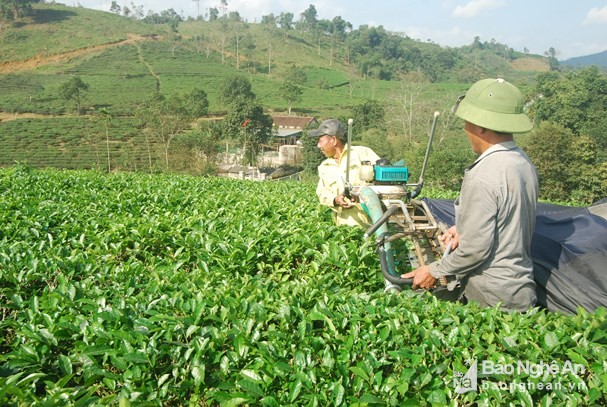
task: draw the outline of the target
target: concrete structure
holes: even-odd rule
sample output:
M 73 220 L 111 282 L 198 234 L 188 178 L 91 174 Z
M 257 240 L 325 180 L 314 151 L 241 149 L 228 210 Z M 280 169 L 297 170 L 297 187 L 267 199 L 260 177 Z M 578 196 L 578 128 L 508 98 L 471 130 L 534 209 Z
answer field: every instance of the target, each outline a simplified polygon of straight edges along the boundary
M 303 130 L 309 127 L 315 127 L 319 123 L 314 117 L 302 116 L 272 115 L 273 123 L 274 128 L 278 131 L 277 141 L 279 145 L 295 145 L 299 139 L 303 134 Z

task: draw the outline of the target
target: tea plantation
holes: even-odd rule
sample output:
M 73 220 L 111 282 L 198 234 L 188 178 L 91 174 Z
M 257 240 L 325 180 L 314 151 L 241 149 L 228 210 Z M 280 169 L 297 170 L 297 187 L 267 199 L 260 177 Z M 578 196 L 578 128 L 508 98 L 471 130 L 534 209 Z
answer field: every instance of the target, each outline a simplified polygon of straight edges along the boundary
M 172 175 L 106 174 L 90 171 L 33 170 L 23 166 L 0 169 L 0 405 L 263 405 L 274 406 L 297 405 L 604 405 L 607 401 L 607 314 L 603 308 L 592 315 L 581 310 L 574 317 L 534 310 L 522 315 L 439 301 L 430 295 L 406 291 L 399 294 L 384 294 L 378 258 L 360 230 L 333 227 L 328 212 L 317 204 L 312 184 L 279 182 L 262 183 Z M 463 376 L 472 366 L 478 366 L 478 377 Z

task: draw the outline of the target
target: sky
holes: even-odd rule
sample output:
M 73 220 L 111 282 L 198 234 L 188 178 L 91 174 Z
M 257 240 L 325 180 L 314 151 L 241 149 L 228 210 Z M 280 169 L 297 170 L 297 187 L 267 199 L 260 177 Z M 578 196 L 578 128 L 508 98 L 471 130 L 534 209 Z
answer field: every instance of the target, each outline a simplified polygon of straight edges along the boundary
M 588 55 L 607 50 L 607 0 L 376 0 L 372 1 L 354 0 L 227 0 L 227 12 L 236 11 L 249 22 L 260 22 L 261 16 L 271 14 L 278 15 L 282 12 L 292 12 L 296 19 L 312 4 L 316 8 L 318 19 L 331 19 L 338 16 L 351 23 L 355 29 L 362 25 L 382 26 L 388 31 L 402 33 L 413 39 L 433 42 L 444 47 L 457 47 L 471 44 L 477 35 L 482 42 L 494 40 L 521 52 L 527 49 L 530 53 L 543 55 L 551 48 L 555 49 L 559 60 Z M 171 8 L 184 17 L 208 14 L 209 7 L 221 10 L 221 0 L 115 0 L 119 6 L 143 6 L 145 15 L 149 11 L 158 12 Z M 73 0 L 63 4 L 108 11 L 113 0 Z

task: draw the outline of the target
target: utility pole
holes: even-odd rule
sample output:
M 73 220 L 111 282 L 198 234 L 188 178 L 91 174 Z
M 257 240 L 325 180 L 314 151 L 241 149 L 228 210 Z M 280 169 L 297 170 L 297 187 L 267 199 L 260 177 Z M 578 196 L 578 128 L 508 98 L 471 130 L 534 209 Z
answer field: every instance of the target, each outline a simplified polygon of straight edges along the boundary
M 192 0 L 197 3 L 197 20 L 200 19 L 200 0 Z
M 268 73 L 270 76 L 271 72 L 271 44 L 270 42 L 268 49 Z
M 238 71 L 239 67 L 239 37 L 237 33 L 236 38 L 236 68 Z

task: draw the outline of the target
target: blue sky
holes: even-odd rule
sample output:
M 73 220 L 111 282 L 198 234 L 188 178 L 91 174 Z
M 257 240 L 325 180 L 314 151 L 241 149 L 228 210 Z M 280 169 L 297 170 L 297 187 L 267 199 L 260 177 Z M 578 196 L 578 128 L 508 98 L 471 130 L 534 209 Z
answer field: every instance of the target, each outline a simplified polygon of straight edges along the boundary
M 414 39 L 433 42 L 443 46 L 460 46 L 472 43 L 477 35 L 483 42 L 494 40 L 522 52 L 526 47 L 531 53 L 543 54 L 551 47 L 557 50 L 557 59 L 564 59 L 591 54 L 607 50 L 607 0 L 403 0 L 313 0 L 303 2 L 299 0 L 227 0 L 227 11 L 238 11 L 242 17 L 252 22 L 269 13 L 293 12 L 296 19 L 311 3 L 315 6 L 319 19 L 331 19 L 336 16 L 340 16 L 356 28 L 364 24 L 375 26 L 383 25 L 386 30 L 403 33 Z M 157 12 L 171 8 L 184 16 L 196 16 L 199 8 L 200 14 L 205 15 L 210 7 L 220 8 L 220 0 L 132 0 L 115 0 L 121 6 L 142 5 L 146 14 L 150 10 Z M 112 0 L 78 0 L 64 4 L 108 11 Z

